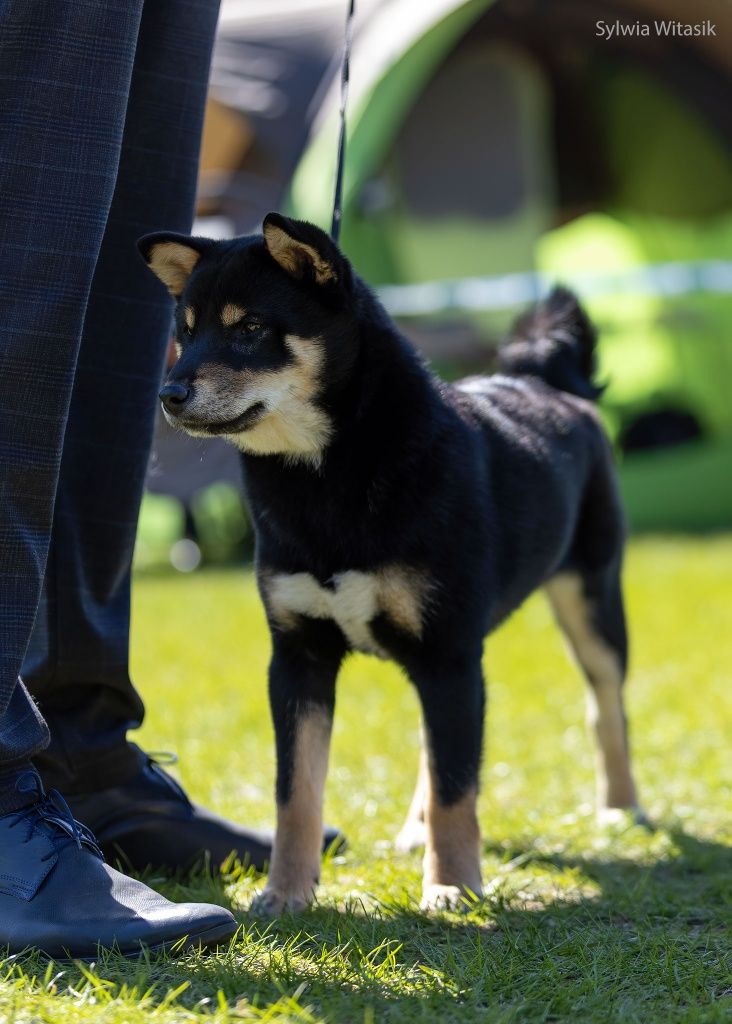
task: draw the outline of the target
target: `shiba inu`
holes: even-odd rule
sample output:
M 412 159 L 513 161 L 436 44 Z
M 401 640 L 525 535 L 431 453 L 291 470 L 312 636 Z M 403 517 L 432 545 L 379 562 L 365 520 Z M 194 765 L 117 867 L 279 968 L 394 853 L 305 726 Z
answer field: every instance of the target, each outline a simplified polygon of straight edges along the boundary
M 146 261 L 175 297 L 179 356 L 159 394 L 169 423 L 196 436 L 223 435 L 242 452 L 246 492 L 257 537 L 257 577 L 273 640 L 269 685 L 277 748 L 277 830 L 269 880 L 254 909 L 271 914 L 304 908 L 315 894 L 320 865 L 322 804 L 338 670 L 349 651 L 362 650 L 400 663 L 417 690 L 423 711 L 424 749 L 418 786 L 398 845 L 408 848 L 425 838 L 423 902 L 426 909 L 458 905 L 468 894 L 481 895 L 480 838 L 476 809 L 482 746 L 484 692 L 481 659 L 484 638 L 534 590 L 543 587 L 588 683 L 590 717 L 597 737 L 600 808 L 637 808 L 622 696 L 628 649 L 620 579 L 624 529 L 611 452 L 594 407 L 595 331 L 572 294 L 561 288 L 520 321 L 502 354 L 502 373 L 445 384 L 431 372 L 330 238 L 312 225 L 270 213 L 261 234 L 220 242 L 165 233 L 149 234 L 138 243 Z

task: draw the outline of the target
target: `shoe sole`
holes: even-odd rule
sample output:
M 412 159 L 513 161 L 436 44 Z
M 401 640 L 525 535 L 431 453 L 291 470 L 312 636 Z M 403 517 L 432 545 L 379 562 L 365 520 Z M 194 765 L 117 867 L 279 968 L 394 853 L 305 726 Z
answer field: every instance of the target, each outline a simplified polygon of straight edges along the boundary
M 40 948 L 28 947 L 24 950 L 10 951 L 8 956 L 18 956 L 36 954 L 60 964 L 71 964 L 75 962 L 88 963 L 98 963 L 101 952 L 109 952 L 128 960 L 135 960 L 150 954 L 157 955 L 163 953 L 183 954 L 196 950 L 210 950 L 229 943 L 238 930 L 238 925 L 229 923 L 215 926 L 191 935 L 186 935 L 152 945 L 145 945 L 141 943 L 137 949 L 127 950 L 120 950 L 113 947 L 100 947 L 95 955 L 73 956 L 66 949 L 61 953 L 51 953 Z
M 238 926 L 234 921 L 233 928 L 231 923 L 215 926 L 197 934 L 161 943 L 155 946 L 141 947 L 139 952 L 132 952 L 122 954 L 129 959 L 138 957 L 147 952 L 157 953 L 174 951 L 182 953 L 194 950 L 206 950 L 213 949 L 228 943 L 238 930 Z

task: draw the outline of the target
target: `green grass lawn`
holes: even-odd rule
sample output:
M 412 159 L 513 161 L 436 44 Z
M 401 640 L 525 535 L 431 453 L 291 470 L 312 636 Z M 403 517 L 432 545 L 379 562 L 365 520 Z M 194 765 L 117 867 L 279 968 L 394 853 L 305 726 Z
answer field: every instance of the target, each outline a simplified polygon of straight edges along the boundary
M 484 838 L 483 872 L 490 896 L 471 913 L 426 917 L 419 912 L 420 857 L 395 858 L 389 846 L 407 807 L 416 768 L 418 717 L 415 696 L 396 668 L 358 655 L 341 675 L 326 816 L 346 830 L 351 848 L 325 865 L 320 904 L 309 913 L 262 924 L 245 910 L 261 880 L 235 869 L 220 882 L 202 876 L 184 885 L 158 876 L 146 879 L 176 899 L 212 899 L 234 907 L 243 928 L 234 945 L 216 955 L 125 962 L 109 956 L 90 969 L 25 958 L 0 965 L 1 1024 L 41 1022 L 254 1021 L 340 1022 L 731 1021 L 732 1010 L 732 537 L 710 539 L 643 539 L 630 546 L 626 576 L 633 653 L 628 699 L 637 774 L 644 806 L 657 826 L 655 833 L 632 825 L 599 828 L 594 821 L 593 751 L 584 727 L 584 685 L 568 661 L 542 597 L 533 598 L 486 647 L 489 705 L 481 816 Z M 179 776 L 195 797 L 255 825 L 272 821 L 273 746 L 266 699 L 267 632 L 251 575 L 232 571 L 138 578 L 135 596 L 133 671 L 150 709 L 140 740 L 151 750 L 174 749 L 180 754 Z

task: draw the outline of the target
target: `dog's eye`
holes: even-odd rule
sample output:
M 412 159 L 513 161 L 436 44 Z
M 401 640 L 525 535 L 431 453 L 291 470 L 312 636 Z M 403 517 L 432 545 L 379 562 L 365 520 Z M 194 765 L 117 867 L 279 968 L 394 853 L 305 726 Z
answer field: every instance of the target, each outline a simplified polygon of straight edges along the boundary
M 263 326 L 262 324 L 258 322 L 248 321 L 242 325 L 241 329 L 242 333 L 249 334 L 253 334 L 261 330 Z

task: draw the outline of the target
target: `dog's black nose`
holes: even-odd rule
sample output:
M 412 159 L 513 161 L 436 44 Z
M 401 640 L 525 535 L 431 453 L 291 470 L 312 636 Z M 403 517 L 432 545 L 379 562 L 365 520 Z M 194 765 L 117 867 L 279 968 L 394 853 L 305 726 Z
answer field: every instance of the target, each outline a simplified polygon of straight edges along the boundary
M 174 416 L 180 415 L 186 404 L 191 394 L 191 389 L 189 385 L 181 383 L 166 383 L 161 389 L 159 393 L 159 397 L 166 411 L 170 414 Z

